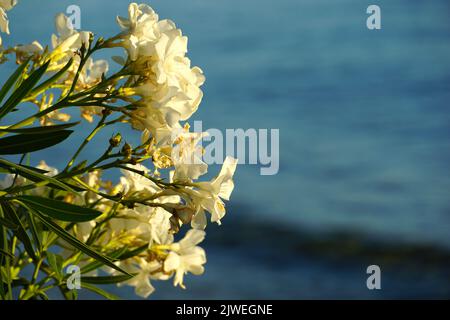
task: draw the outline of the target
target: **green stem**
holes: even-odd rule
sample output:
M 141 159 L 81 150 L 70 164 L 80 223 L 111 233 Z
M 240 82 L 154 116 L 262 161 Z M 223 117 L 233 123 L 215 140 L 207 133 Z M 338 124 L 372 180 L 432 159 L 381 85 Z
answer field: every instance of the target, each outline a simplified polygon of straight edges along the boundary
M 73 165 L 76 159 L 81 152 L 84 148 L 92 139 L 105 125 L 105 121 L 108 115 L 104 114 L 97 125 L 82 143 L 69 162 L 63 172 L 67 172 L 69 168 Z

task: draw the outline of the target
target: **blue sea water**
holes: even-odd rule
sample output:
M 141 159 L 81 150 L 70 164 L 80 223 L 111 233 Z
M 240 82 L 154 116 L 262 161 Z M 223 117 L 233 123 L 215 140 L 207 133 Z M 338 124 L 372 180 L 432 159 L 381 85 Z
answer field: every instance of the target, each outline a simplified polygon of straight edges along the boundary
M 449 297 L 450 203 L 450 115 L 449 109 L 450 87 L 450 2 L 443 0 L 428 1 L 286 0 L 186 0 L 149 1 L 161 18 L 172 18 L 189 38 L 189 55 L 195 65 L 202 67 L 207 78 L 202 105 L 193 119 L 202 120 L 204 128 L 260 128 L 280 130 L 280 172 L 273 176 L 260 176 L 258 166 L 240 165 L 236 174 L 236 187 L 222 228 L 215 228 L 208 249 L 208 264 L 205 276 L 187 280 L 188 290 L 181 292 L 167 284 L 157 284 L 156 298 L 312 298 Z M 119 30 L 114 21 L 116 15 L 126 15 L 128 1 L 85 0 L 23 1 L 10 13 L 12 37 L 3 37 L 5 43 L 38 41 L 48 44 L 55 14 L 75 3 L 81 7 L 82 28 L 104 36 L 113 35 Z M 384 289 L 376 293 L 367 290 L 365 268 L 370 264 L 379 264 L 387 270 Z M 51 150 L 38 153 L 51 165 L 62 166 L 81 135 Z M 437 258 L 428 256 L 421 251 L 394 263 L 373 252 L 389 252 L 394 258 L 402 255 L 403 249 L 391 248 L 398 244 L 415 252 L 423 245 L 438 251 Z M 382 9 L 382 30 L 370 31 L 366 28 L 366 8 L 376 2 Z M 326 243 L 340 258 L 326 254 L 307 255 L 304 248 L 317 247 L 321 237 L 331 240 Z M 109 133 L 105 133 L 88 152 L 97 154 Z M 123 132 L 130 141 L 137 141 L 138 133 L 123 127 Z M 132 290 L 120 288 L 117 292 L 133 299 Z M 346 256 L 341 249 L 348 245 L 356 253 Z M 343 242 L 341 234 L 352 235 L 350 242 Z M 2 66 L 1 79 L 11 69 Z M 227 238 L 243 239 L 234 243 Z M 364 243 L 363 250 L 354 249 Z M 279 226 L 283 232 L 273 232 Z

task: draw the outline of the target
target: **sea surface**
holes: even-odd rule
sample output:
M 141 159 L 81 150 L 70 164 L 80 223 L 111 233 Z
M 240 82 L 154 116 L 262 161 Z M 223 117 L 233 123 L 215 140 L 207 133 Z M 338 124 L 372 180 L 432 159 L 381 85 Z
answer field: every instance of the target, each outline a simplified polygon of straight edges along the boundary
M 192 120 L 203 120 L 203 128 L 280 129 L 280 171 L 274 176 L 261 176 L 259 165 L 240 165 L 236 173 L 235 188 L 222 227 L 210 227 L 206 243 L 208 262 L 203 277 L 188 276 L 187 291 L 172 287 L 170 283 L 155 283 L 154 299 L 241 298 L 450 298 L 450 42 L 450 3 L 445 0 L 424 1 L 288 0 L 157 0 L 148 2 L 162 17 L 173 19 L 189 38 L 189 58 L 205 72 L 204 100 Z M 10 14 L 12 36 L 4 37 L 4 43 L 39 41 L 49 45 L 55 13 L 64 12 L 70 4 L 80 5 L 82 29 L 93 31 L 102 36 L 111 36 L 119 32 L 114 16 L 127 14 L 128 1 L 84 0 L 36 1 L 22 0 Z M 81 134 L 50 150 L 40 152 L 32 160 L 36 164 L 41 157 L 50 165 L 62 167 L 73 152 L 73 146 L 85 136 Z M 380 5 L 383 29 L 372 31 L 366 28 L 366 8 L 371 4 Z M 375 264 L 382 269 L 382 290 L 367 290 L 366 267 Z M 90 157 L 102 151 L 111 132 L 104 132 L 84 154 Z M 121 133 L 131 142 L 139 140 L 138 133 L 123 126 Z M 132 288 L 111 288 L 124 298 L 135 299 Z M 0 68 L 1 80 L 13 69 L 6 64 Z M 211 176 L 220 169 L 216 166 L 210 166 Z

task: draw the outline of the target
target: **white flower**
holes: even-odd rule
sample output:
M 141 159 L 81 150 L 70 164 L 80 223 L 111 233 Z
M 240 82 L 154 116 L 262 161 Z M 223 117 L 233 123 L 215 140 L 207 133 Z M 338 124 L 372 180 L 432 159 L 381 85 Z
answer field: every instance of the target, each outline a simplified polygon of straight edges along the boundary
M 151 194 L 155 193 L 160 189 L 154 182 L 138 173 L 129 170 L 123 169 L 121 171 L 123 175 L 120 179 L 120 184 L 124 193 L 140 192 L 149 193 Z M 145 174 L 148 174 L 149 170 L 144 166 L 140 164 L 132 165 L 127 163 L 127 167 L 132 169 L 137 170 Z
M 151 44 L 157 37 L 158 30 L 155 28 L 158 20 L 158 15 L 154 12 L 152 8 L 145 4 L 141 4 L 131 3 L 129 6 L 129 18 L 117 17 L 117 21 L 120 27 L 124 30 L 123 35 L 124 40 L 123 45 L 128 52 L 129 56 L 132 61 L 136 60 L 140 54 L 149 55 L 149 45 L 151 48 Z
M 74 57 L 74 53 L 83 46 L 88 46 L 91 33 L 86 31 L 78 31 L 74 29 L 68 17 L 61 13 L 56 16 L 55 20 L 55 24 L 58 35 L 53 34 L 51 39 L 54 50 L 51 55 L 52 63 L 47 70 L 49 71 L 53 71 L 58 69 L 65 65 L 70 59 Z M 79 60 L 78 56 L 78 60 L 74 61 L 69 72 L 73 72 L 78 68 Z
M 76 225 L 75 232 L 76 237 L 82 241 L 84 242 L 87 241 L 92 231 L 96 224 L 94 221 L 88 221 L 86 222 L 77 223 Z
M 86 87 L 86 88 L 96 84 L 101 81 L 102 75 L 107 73 L 109 69 L 108 61 L 104 60 L 99 60 L 95 61 L 90 57 L 86 62 L 86 63 L 80 75 L 79 80 L 82 86 Z
M 234 188 L 234 183 L 232 179 L 237 165 L 237 160 L 231 157 L 227 157 L 224 162 L 221 170 L 218 176 L 209 182 L 198 182 L 194 184 L 198 189 L 186 189 L 186 191 L 192 199 L 192 203 L 196 208 L 196 213 L 192 221 L 192 227 L 201 229 L 205 228 L 206 224 L 205 210 L 211 213 L 211 221 L 216 222 L 220 224 L 220 221 L 224 216 L 226 212 L 223 200 L 229 200 L 231 194 Z
M 0 0 L 0 7 L 4 8 L 6 10 L 10 10 L 17 4 L 17 0 Z
M 162 244 L 169 244 L 173 242 L 173 235 L 169 233 L 170 225 L 170 213 L 161 208 L 155 208 L 138 204 L 134 209 L 124 209 L 119 211 L 118 217 L 111 220 L 109 224 L 111 232 L 112 230 L 113 234 L 126 234 L 129 238 L 131 237 L 148 243 L 150 247 L 153 243 Z
M 119 264 L 118 265 L 123 268 L 127 271 L 131 273 L 136 273 L 138 274 L 126 282 L 126 284 L 135 287 L 135 293 L 139 296 L 146 298 L 155 290 L 150 281 L 151 280 L 167 280 L 169 276 L 161 272 L 162 268 L 161 263 L 154 260 L 149 262 L 144 258 L 135 258 L 133 262 L 126 261 Z
M 48 166 L 46 162 L 42 159 L 39 164 L 35 167 L 38 169 L 43 170 L 45 171 L 44 175 L 52 177 L 58 174 L 58 169 L 54 167 Z M 48 188 L 44 186 L 40 186 L 42 187 L 37 187 L 29 191 L 32 195 L 41 196 L 46 196 L 44 195 L 48 193 Z
M 6 174 L 3 180 L 0 180 L 0 189 L 2 190 L 13 186 L 13 182 L 14 184 L 14 186 L 18 186 L 23 185 L 26 181 L 26 179 L 20 176 L 17 176 L 16 180 L 14 181 L 14 179 L 16 175 L 14 174 Z
M 0 0 L 0 31 L 4 33 L 9 34 L 10 33 L 9 28 L 9 21 L 7 16 L 6 11 L 10 10 L 17 4 L 17 0 Z M 0 47 L 2 44 L 2 39 L 0 36 Z
M 149 130 L 154 136 L 157 130 L 178 127 L 180 121 L 188 120 L 198 108 L 203 96 L 200 86 L 204 83 L 205 79 L 200 68 L 196 67 L 192 68 L 190 60 L 185 56 L 187 52 L 187 39 L 171 20 L 158 20 L 158 16 L 150 7 L 144 4 L 139 5 L 132 3 L 129 7 L 129 18 L 118 17 L 118 23 L 124 31 L 121 35 L 122 41 L 119 45 L 123 46 L 127 51 L 129 60 L 134 62 L 129 66 L 146 80 L 131 88 L 130 95 L 141 95 L 140 107 L 132 113 L 132 123 L 135 128 Z
M 150 282 L 150 276 L 152 272 L 160 268 L 160 264 L 156 261 L 147 262 L 145 259 L 139 259 L 139 263 L 138 274 L 127 282 L 128 285 L 135 287 L 135 291 L 136 295 L 146 298 L 152 293 L 154 292 L 154 288 Z
M 58 169 L 54 167 L 48 166 L 46 162 L 43 160 L 41 160 L 39 164 L 36 167 L 36 168 L 47 171 L 44 174 L 51 177 L 57 175 L 58 173 Z
M 203 263 L 204 265 L 206 262 L 206 258 L 205 251 L 196 245 L 202 242 L 205 236 L 205 232 L 200 230 L 191 229 L 186 234 L 182 240 L 171 245 L 171 250 L 164 262 L 164 270 L 167 272 L 175 272 L 174 285 L 179 285 L 184 289 L 183 278 L 187 272 L 197 275 L 201 275 L 204 271 Z
M 71 116 L 68 114 L 63 113 L 57 109 L 46 114 L 39 119 L 41 126 L 45 126 L 52 125 L 54 120 L 66 122 L 70 120 Z M 41 100 L 39 104 L 39 111 L 43 111 L 52 106 L 53 104 L 54 97 L 53 93 L 50 93 L 48 97 L 44 94 L 42 96 Z
M 173 235 L 169 231 L 171 226 L 170 223 L 171 214 L 162 208 L 159 207 L 154 209 L 153 215 L 149 218 L 150 232 L 151 235 L 149 245 L 150 247 L 154 242 L 161 245 L 173 243 Z
M 191 181 L 198 178 L 207 172 L 208 165 L 201 160 L 203 148 L 198 144 L 207 133 L 185 132 L 183 129 L 180 134 L 175 136 L 175 145 L 172 150 L 172 158 L 175 168 L 173 177 L 173 181 L 183 182 L 187 181 Z
M 79 49 L 83 44 L 87 46 L 90 36 L 91 32 L 83 31 L 79 32 L 72 26 L 70 21 L 68 17 L 61 13 L 56 16 L 55 21 L 55 26 L 59 37 L 53 33 L 52 38 L 52 44 L 54 48 L 60 45 L 69 39 L 74 38 L 74 42 L 70 41 L 71 45 L 69 46 L 75 49 Z M 77 37 L 72 37 L 75 35 Z
M 108 72 L 109 68 L 108 62 L 105 60 L 100 60 L 94 61 L 91 57 L 86 62 L 84 68 L 80 73 L 76 88 L 78 90 L 87 89 L 101 82 L 102 76 Z M 84 106 L 80 108 L 82 117 L 89 122 L 93 122 L 94 118 L 92 117 L 95 115 L 101 115 L 102 108 L 98 106 L 92 105 L 94 106 Z
M 15 47 L 15 51 L 20 54 L 26 55 L 30 55 L 42 53 L 43 51 L 44 50 L 42 45 L 37 41 L 33 41 L 32 43 L 24 45 L 19 45 Z

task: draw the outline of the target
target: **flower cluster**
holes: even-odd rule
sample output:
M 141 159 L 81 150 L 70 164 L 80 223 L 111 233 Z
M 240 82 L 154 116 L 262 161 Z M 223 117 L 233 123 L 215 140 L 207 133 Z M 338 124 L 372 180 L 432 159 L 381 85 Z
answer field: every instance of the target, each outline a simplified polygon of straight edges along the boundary
M 51 37 L 51 50 L 36 41 L 5 50 L 2 54 L 15 53 L 17 64 L 33 63 L 30 68 L 31 78 L 37 73 L 47 74 L 49 79 L 23 97 L 22 101 L 35 103 L 39 109 L 38 114 L 6 128 L 22 128 L 38 120 L 43 130 L 57 130 L 55 123 L 69 121 L 70 115 L 63 112 L 65 107 L 79 106 L 82 118 L 92 123 L 98 115 L 98 124 L 77 151 L 63 170 L 59 171 L 42 162 L 36 167 L 38 177 L 30 178 L 30 168 L 22 169 L 22 165 L 14 165 L 4 180 L 0 182 L 0 197 L 9 197 L 13 209 L 33 209 L 38 211 L 38 219 L 47 216 L 58 219 L 58 210 L 53 201 L 78 208 L 86 208 L 93 219 L 67 216 L 67 209 L 61 220 L 75 222 L 71 224 L 60 223 L 74 238 L 71 243 L 83 242 L 94 250 L 115 259 L 114 264 L 105 263 L 102 269 L 118 279 L 124 271 L 132 276 L 119 282 L 134 286 L 137 294 L 145 298 L 155 291 L 150 281 L 173 279 L 174 285 L 184 288 L 184 275 L 188 273 L 199 275 L 203 273 L 206 260 L 205 252 L 199 245 L 205 238 L 208 220 L 219 225 L 226 212 L 224 201 L 229 199 L 234 187 L 233 177 L 238 161 L 227 156 L 218 175 L 210 181 L 198 181 L 208 171 L 208 165 L 202 161 L 202 149 L 198 143 L 207 133 L 191 132 L 187 121 L 198 109 L 203 93 L 200 88 L 205 80 L 202 69 L 192 66 L 187 55 L 187 39 L 171 20 L 159 20 L 158 15 L 148 5 L 131 3 L 128 10 L 128 18 L 117 17 L 121 32 L 109 39 L 99 38 L 95 43 L 93 33 L 75 30 L 63 14 L 56 16 L 57 33 Z M 81 151 L 100 129 L 120 122 L 128 123 L 141 134 L 141 144 L 133 148 L 119 132 L 111 137 L 105 152 L 93 162 L 75 162 Z M 89 268 L 95 260 L 89 250 L 83 255 L 72 248 L 63 245 L 60 257 L 75 262 L 98 275 L 98 268 Z M 124 56 L 111 58 L 119 64 L 120 70 L 107 76 L 110 69 L 107 60 L 93 60 L 92 56 L 96 51 L 118 47 L 124 48 Z M 0 0 L 0 26 L 2 31 L 8 32 L 5 10 L 9 10 L 16 1 Z M 120 170 L 120 179 L 115 183 L 102 179 L 102 171 L 115 168 Z M 47 207 L 53 208 L 51 212 L 44 212 Z M 62 184 L 56 189 L 52 187 L 57 183 Z M 24 295 L 33 294 L 29 289 Z M 21 170 L 28 174 L 20 175 Z
M 176 28 L 175 23 L 169 20 L 159 20 L 158 15 L 148 6 L 144 4 L 138 5 L 134 3 L 129 6 L 129 18 L 118 17 L 117 21 L 122 29 L 118 44 L 126 49 L 128 54 L 129 67 L 136 76 L 130 84 L 123 90 L 125 94 L 138 95 L 141 99 L 136 103 L 140 106 L 132 115 L 133 125 L 137 128 L 149 130 L 156 139 L 156 143 L 163 141 L 174 128 L 181 128 L 179 122 L 187 120 L 197 109 L 201 101 L 203 94 L 200 87 L 205 81 L 202 70 L 197 67 L 191 67 L 191 61 L 186 57 L 187 49 L 187 37 L 182 35 L 181 30 Z

